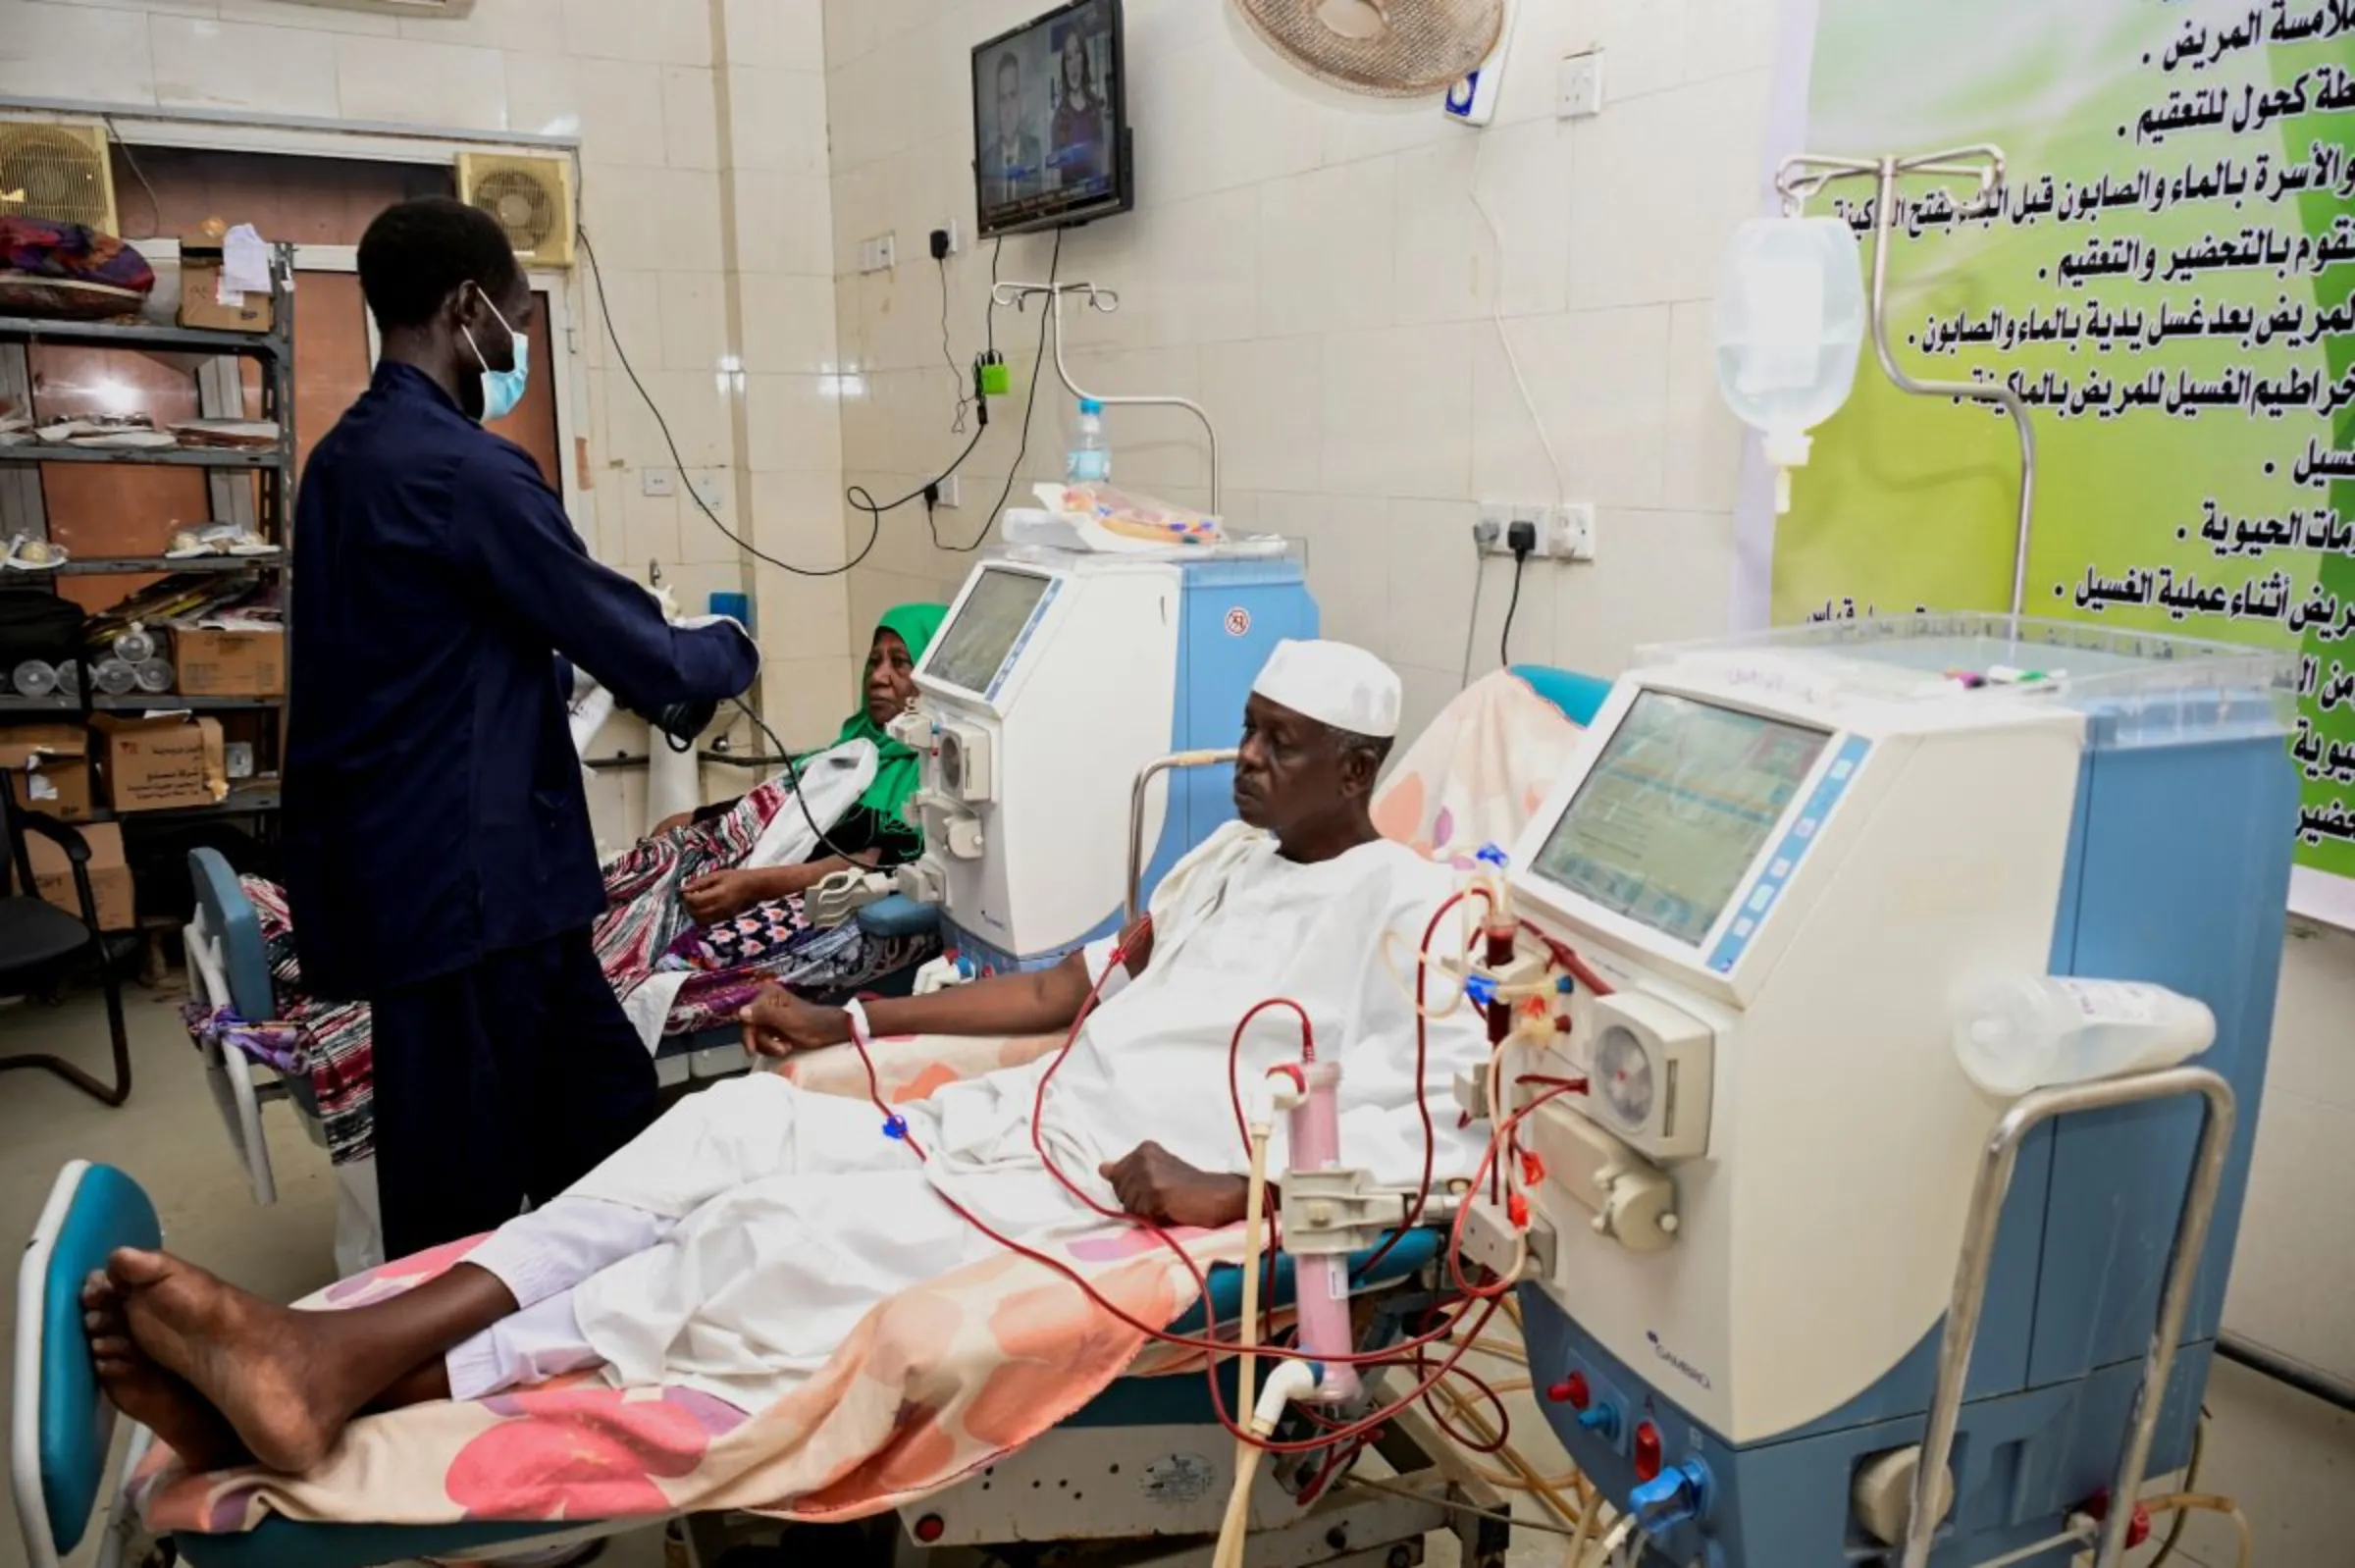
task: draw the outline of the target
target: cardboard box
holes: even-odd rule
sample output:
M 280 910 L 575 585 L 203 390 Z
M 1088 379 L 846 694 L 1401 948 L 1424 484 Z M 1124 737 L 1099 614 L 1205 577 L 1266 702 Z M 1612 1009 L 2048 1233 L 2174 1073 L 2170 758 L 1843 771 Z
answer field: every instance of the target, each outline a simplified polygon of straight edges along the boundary
M 235 631 L 192 629 L 173 632 L 173 658 L 182 695 L 213 697 L 279 697 L 287 692 L 286 639 L 283 631 Z
M 88 868 L 101 931 L 128 931 L 135 928 L 135 903 L 132 876 L 129 868 L 120 826 L 113 823 L 93 823 L 79 829 L 92 854 Z M 39 896 L 79 918 L 82 914 L 70 861 L 63 848 L 38 835 L 28 834 L 26 841 Z
M 219 721 L 180 714 L 148 718 L 99 713 L 91 721 L 100 746 L 100 762 L 110 803 L 118 813 L 208 807 L 219 804 L 227 795 L 224 735 Z
M 267 293 L 244 294 L 240 305 L 225 305 L 219 302 L 220 258 L 217 243 L 210 260 L 193 259 L 183 246 L 181 275 L 183 285 L 178 323 L 184 328 L 262 334 L 270 332 L 274 324 L 274 295 Z
M 87 734 L 78 723 L 20 725 L 0 730 L 0 769 L 5 769 L 11 794 L 19 806 L 70 822 L 87 820 L 92 814 L 93 797 Z

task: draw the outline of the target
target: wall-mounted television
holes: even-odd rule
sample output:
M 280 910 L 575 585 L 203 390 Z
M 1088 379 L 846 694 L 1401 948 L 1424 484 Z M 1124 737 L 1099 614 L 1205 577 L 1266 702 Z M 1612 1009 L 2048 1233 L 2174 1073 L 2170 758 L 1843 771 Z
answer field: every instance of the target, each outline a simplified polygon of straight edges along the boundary
M 1074 225 L 1128 211 L 1134 204 L 1133 162 L 1126 114 L 1123 0 L 1073 0 L 1044 16 L 977 46 L 972 55 L 976 192 L 980 235 L 985 238 Z

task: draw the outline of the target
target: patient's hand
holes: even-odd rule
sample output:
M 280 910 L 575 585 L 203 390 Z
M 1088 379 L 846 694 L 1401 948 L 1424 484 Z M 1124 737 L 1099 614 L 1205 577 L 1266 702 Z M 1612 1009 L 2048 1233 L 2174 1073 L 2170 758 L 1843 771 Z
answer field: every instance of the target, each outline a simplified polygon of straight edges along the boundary
M 843 1043 L 851 1038 L 848 1017 L 842 1010 L 815 1006 L 775 985 L 762 990 L 740 1016 L 748 1054 L 778 1058 Z
M 1100 1174 L 1112 1186 L 1125 1214 L 1153 1224 L 1213 1229 L 1239 1223 L 1246 1218 L 1247 1184 L 1245 1177 L 1202 1172 L 1179 1159 L 1155 1142 L 1147 1141 L 1124 1159 L 1101 1166 Z
M 789 895 L 801 889 L 787 885 L 789 867 L 773 871 L 730 870 L 711 872 L 690 879 L 682 888 L 682 901 L 689 915 L 701 925 L 708 925 L 730 918 L 764 901 Z

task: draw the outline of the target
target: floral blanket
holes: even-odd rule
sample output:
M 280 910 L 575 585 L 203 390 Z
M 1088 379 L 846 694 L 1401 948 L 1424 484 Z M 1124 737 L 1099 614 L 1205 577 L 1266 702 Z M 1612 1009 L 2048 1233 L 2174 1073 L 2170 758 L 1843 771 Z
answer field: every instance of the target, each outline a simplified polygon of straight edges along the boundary
M 150 1531 L 230 1534 L 251 1530 L 272 1512 L 302 1521 L 396 1525 L 650 1519 L 685 1512 L 743 1509 L 809 1523 L 866 1517 L 943 1489 L 1048 1431 L 1131 1368 L 1147 1335 L 1099 1311 L 1068 1278 L 1008 1253 L 878 1304 L 821 1371 L 771 1408 L 748 1414 L 707 1395 L 680 1388 L 614 1389 L 578 1378 L 481 1401 L 422 1406 L 355 1422 L 327 1462 L 301 1479 L 250 1471 L 189 1476 L 164 1452 L 145 1465 L 132 1490 Z M 1105 1228 L 1049 1250 L 1133 1318 L 1167 1327 L 1192 1308 L 1197 1295 L 1188 1272 L 1144 1232 Z M 401 1261 L 340 1284 L 303 1305 L 337 1311 L 407 1291 L 464 1259 L 473 1240 Z M 1240 1256 L 1240 1230 L 1180 1235 L 1202 1265 Z
M 192 1477 L 162 1453 L 145 1466 L 134 1490 L 151 1530 L 224 1534 L 248 1531 L 273 1512 L 300 1520 L 417 1525 L 474 1521 L 623 1520 L 735 1508 L 817 1523 L 874 1515 L 947 1488 L 1051 1429 L 1124 1375 L 1200 1371 L 1198 1356 L 1147 1343 L 1148 1335 L 1096 1308 L 1068 1278 L 1009 1253 L 894 1297 L 876 1306 L 819 1373 L 770 1408 L 749 1413 L 684 1388 L 621 1389 L 577 1378 L 482 1401 L 422 1406 L 356 1422 L 325 1465 L 300 1479 L 243 1471 Z M 1466 691 L 1403 759 L 1376 806 L 1385 832 L 1433 854 L 1512 842 L 1576 743 L 1576 727 L 1508 674 Z M 1143 1231 L 1106 1226 L 1049 1249 L 1132 1318 L 1167 1327 L 1198 1299 L 1190 1274 Z M 918 1099 L 948 1080 L 1031 1061 L 1061 1040 L 956 1041 L 918 1038 L 875 1042 L 876 1089 L 890 1102 Z M 338 1311 L 407 1290 L 463 1260 L 471 1240 L 399 1262 L 336 1285 L 304 1305 Z M 819 1092 L 866 1095 L 866 1070 L 852 1051 L 836 1047 L 781 1066 L 792 1080 Z M 1241 1252 L 1240 1228 L 1180 1236 L 1199 1265 L 1235 1260 Z

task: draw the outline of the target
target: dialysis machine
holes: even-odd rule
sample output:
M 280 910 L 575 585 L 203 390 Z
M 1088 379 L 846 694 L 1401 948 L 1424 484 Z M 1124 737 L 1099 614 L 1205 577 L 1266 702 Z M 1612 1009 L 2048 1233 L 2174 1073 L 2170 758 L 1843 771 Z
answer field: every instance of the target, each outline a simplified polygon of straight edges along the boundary
M 1547 1099 L 1520 1125 L 1528 1228 L 1476 1206 L 1467 1250 L 1497 1257 L 1526 1242 L 1520 1289 L 1533 1378 L 1548 1418 L 1586 1476 L 1648 1533 L 1647 1565 L 1769 1568 L 1898 1562 L 1917 1494 L 1937 1521 L 1905 1561 L 1963 1566 L 2034 1545 L 2100 1511 L 2128 1438 L 2205 1112 L 2216 1116 L 2215 1208 L 2149 1438 L 2150 1475 L 2186 1462 L 2224 1292 L 2268 1051 L 2297 805 L 2284 740 L 2296 660 L 2239 649 L 1995 617 L 1920 617 L 1814 627 L 1650 655 L 1623 681 L 1511 860 L 1512 913 L 1583 962 L 1596 985 L 1561 979 L 1570 1008 L 1504 1071 L 1518 1105 L 1577 1073 L 1589 1091 Z M 1992 978 L 2043 974 L 2153 981 L 2208 1004 L 2218 1027 L 2199 1094 L 2058 1117 L 2025 1135 L 1984 1264 L 1986 1289 L 1963 1384 L 1950 1368 L 1951 1444 L 1928 1419 L 1979 1170 L 2013 1108 L 1973 1087 L 1952 1049 L 1958 997 Z M 1915 1492 L 1926 1426 L 1949 1461 Z M 2066 1564 L 2083 1540 L 2018 1560 Z
M 1248 692 L 1280 639 L 1315 639 L 1320 621 L 1294 547 L 1278 538 L 1138 554 L 1013 546 L 974 568 L 916 673 L 919 703 L 892 731 L 926 758 L 916 808 L 927 842 L 924 859 L 889 879 L 901 895 L 940 907 L 944 940 L 964 977 L 1046 967 L 1120 926 L 1127 894 L 1131 795 L 1141 773 L 1175 754 L 1194 763 L 1158 776 L 1144 799 L 1142 894 L 1178 859 L 1233 815 L 1230 763 L 1203 757 L 1235 747 Z

